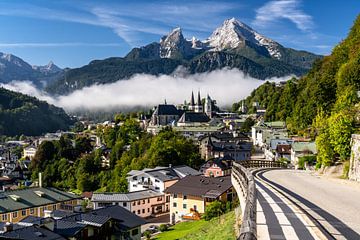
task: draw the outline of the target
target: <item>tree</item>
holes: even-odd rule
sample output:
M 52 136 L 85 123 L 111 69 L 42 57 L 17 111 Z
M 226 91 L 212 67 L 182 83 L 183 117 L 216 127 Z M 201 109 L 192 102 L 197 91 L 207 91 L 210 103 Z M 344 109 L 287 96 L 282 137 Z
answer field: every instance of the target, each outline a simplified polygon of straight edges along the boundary
M 217 217 L 221 215 L 225 212 L 225 208 L 224 203 L 221 202 L 216 200 L 217 201 L 215 201 L 211 203 L 207 206 L 206 207 L 205 212 L 203 216 L 203 218 L 207 221 L 211 220 L 212 218 Z

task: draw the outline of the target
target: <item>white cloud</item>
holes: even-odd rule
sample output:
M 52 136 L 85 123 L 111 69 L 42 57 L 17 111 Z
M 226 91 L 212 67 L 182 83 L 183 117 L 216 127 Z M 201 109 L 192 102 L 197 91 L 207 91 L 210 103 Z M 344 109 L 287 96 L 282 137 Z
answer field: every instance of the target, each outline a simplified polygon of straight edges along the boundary
M 95 85 L 78 90 L 66 96 L 52 97 L 37 89 L 30 82 L 12 82 L 8 84 L 2 84 L 3 87 L 30 95 L 35 96 L 52 104 L 62 107 L 68 111 L 81 110 L 101 110 L 114 108 L 119 109 L 124 109 L 141 106 L 144 107 L 150 107 L 164 102 L 165 98 L 168 103 L 179 104 L 189 100 L 192 89 L 195 92 L 200 90 L 203 98 L 208 93 L 212 98 L 217 100 L 219 106 L 228 106 L 237 101 L 244 98 L 250 94 L 252 90 L 265 82 L 248 76 L 236 69 L 228 69 L 216 70 L 209 73 L 204 73 L 189 75 L 181 69 L 171 75 L 164 75 L 156 76 L 144 74 L 135 75 L 129 79 L 118 81 L 114 83 L 102 85 Z M 281 81 L 288 80 L 291 76 L 286 77 L 268 79 L 272 81 Z
M 305 13 L 301 8 L 300 0 L 274 0 L 267 3 L 258 9 L 256 11 L 256 16 L 253 22 L 254 25 L 260 27 L 266 27 L 282 19 L 286 19 L 294 23 L 298 29 L 302 31 L 307 32 L 311 30 L 314 26 L 314 24 L 311 16 Z

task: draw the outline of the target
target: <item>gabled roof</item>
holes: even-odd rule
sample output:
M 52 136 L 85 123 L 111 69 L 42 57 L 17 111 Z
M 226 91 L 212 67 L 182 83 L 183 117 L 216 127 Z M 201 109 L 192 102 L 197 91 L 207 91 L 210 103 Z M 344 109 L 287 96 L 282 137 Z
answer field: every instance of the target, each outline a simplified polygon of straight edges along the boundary
M 92 211 L 93 214 L 97 214 L 98 215 L 111 217 L 113 219 L 119 222 L 120 222 L 120 227 L 123 229 L 131 229 L 137 227 L 146 223 L 146 221 L 126 209 L 122 207 L 117 205 L 107 207 L 98 209 Z
M 166 190 L 167 193 L 178 194 L 189 195 L 193 196 L 206 197 L 216 198 L 226 191 L 232 187 L 231 178 L 230 176 L 220 177 L 215 178 L 211 177 L 199 176 L 187 176 L 179 181 L 168 188 Z
M 161 196 L 163 196 L 163 194 L 152 190 L 140 190 L 142 191 L 137 191 L 126 193 L 94 193 L 91 199 L 92 202 L 126 202 L 144 199 Z
M 178 110 L 174 105 L 160 104 L 159 104 L 156 109 L 154 113 L 154 114 L 161 115 L 181 115 L 182 113 L 182 111 Z
M 205 113 L 189 112 L 184 112 L 180 118 L 178 122 L 181 123 L 206 123 L 210 121 L 210 119 Z
M 224 171 L 225 170 L 231 169 L 232 165 L 232 161 L 234 161 L 234 159 L 230 156 L 227 155 L 221 158 L 216 158 L 208 160 L 207 162 L 203 164 L 204 167 L 209 164 L 211 165 L 214 164 L 220 168 L 220 169 Z
M 0 237 L 2 239 L 17 239 L 36 240 L 40 239 L 47 240 L 67 240 L 64 237 L 56 233 L 41 227 L 34 225 L 30 226 L 21 228 L 1 234 Z
M 56 228 L 54 228 L 54 232 L 63 236 L 68 237 L 72 237 L 79 233 L 82 230 L 87 227 L 87 225 L 79 223 L 75 221 L 59 220 L 55 220 L 56 222 Z
M 29 188 L 11 191 L 7 191 L 0 193 L 0 213 L 9 212 L 26 208 L 30 208 L 38 206 L 52 204 L 56 203 L 80 198 L 80 196 L 53 188 L 36 187 L 34 188 Z
M 318 153 L 317 152 L 317 150 L 315 142 L 294 142 L 292 145 L 292 147 L 293 151 L 298 152 L 310 152 L 314 154 Z

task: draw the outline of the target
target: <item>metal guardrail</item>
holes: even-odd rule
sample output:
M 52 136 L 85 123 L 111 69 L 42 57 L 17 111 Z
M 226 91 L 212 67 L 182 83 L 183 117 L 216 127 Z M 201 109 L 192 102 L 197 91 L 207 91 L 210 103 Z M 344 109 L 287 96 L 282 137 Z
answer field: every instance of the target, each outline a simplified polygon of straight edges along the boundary
M 284 168 L 287 166 L 282 163 L 264 160 L 247 160 L 245 161 L 233 162 L 232 171 L 232 182 L 237 192 L 240 202 L 242 213 L 241 220 L 242 218 L 241 225 L 238 240 L 257 240 L 256 222 L 256 205 L 257 195 L 255 185 L 255 181 L 254 177 L 252 173 L 249 169 L 254 168 Z

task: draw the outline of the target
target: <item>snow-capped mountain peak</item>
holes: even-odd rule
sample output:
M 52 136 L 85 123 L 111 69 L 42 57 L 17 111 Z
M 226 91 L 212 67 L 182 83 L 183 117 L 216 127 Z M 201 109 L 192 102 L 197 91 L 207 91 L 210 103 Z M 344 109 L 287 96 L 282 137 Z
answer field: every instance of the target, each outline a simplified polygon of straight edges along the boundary
M 277 58 L 281 58 L 281 54 L 279 50 L 280 44 L 258 33 L 246 24 L 239 21 L 234 18 L 232 18 L 224 21 L 222 25 L 215 30 L 209 38 L 205 41 L 213 50 L 220 51 L 226 49 L 234 49 L 244 45 L 246 41 L 251 42 L 259 46 L 265 47 L 268 51 L 270 56 Z
M 51 61 L 46 65 L 45 66 L 41 66 L 33 65 L 32 67 L 33 69 L 39 71 L 43 73 L 55 73 L 61 71 L 62 69 L 60 68 Z

